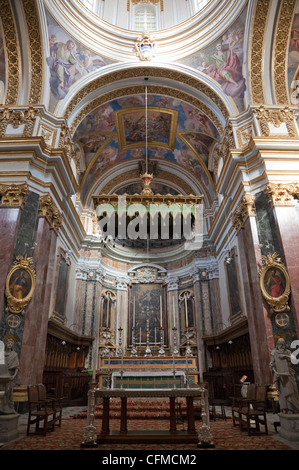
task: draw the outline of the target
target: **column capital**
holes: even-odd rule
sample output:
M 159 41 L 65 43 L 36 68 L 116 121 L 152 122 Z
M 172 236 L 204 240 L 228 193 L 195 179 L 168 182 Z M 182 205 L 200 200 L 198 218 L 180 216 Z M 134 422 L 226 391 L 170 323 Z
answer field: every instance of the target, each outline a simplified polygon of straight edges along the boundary
M 11 207 L 11 206 L 24 208 L 24 204 L 25 198 L 29 193 L 28 185 L 26 183 L 18 185 L 14 184 L 10 185 L 2 184 L 0 186 L 0 194 L 2 197 L 1 206 Z
M 230 219 L 231 222 L 233 226 L 237 232 L 243 227 L 245 222 L 249 216 L 255 215 L 255 210 L 254 206 L 255 196 L 252 194 L 247 193 L 243 195 L 234 212 Z
M 272 206 L 290 206 L 294 205 L 293 197 L 299 195 L 299 183 L 274 183 L 270 182 L 266 187 L 265 192 L 268 196 L 269 202 Z
M 41 217 L 45 217 L 50 225 L 55 231 L 56 232 L 58 232 L 62 225 L 63 221 L 63 217 L 49 194 L 46 195 L 40 196 L 40 207 L 39 214 Z

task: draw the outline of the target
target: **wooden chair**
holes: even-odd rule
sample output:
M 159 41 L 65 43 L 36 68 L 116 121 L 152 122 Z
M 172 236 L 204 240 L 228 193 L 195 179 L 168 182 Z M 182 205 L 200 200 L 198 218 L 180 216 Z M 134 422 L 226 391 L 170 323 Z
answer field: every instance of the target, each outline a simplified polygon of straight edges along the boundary
M 243 395 L 237 393 L 237 391 L 240 392 L 240 389 L 235 387 L 234 392 L 234 396 L 232 400 L 232 415 L 233 425 L 234 427 L 238 425 L 240 425 L 240 410 L 245 407 L 246 407 L 247 403 L 251 402 L 251 401 L 255 400 L 256 394 L 256 384 L 249 384 L 247 390 L 247 396 L 245 397 L 241 396 Z
M 225 420 L 226 422 L 226 415 L 225 406 L 227 403 L 225 399 L 217 398 L 215 398 L 214 390 L 214 386 L 213 383 L 209 383 L 208 385 L 209 399 L 209 404 L 211 412 L 211 419 L 216 420 L 217 418 L 221 418 Z M 220 407 L 220 413 L 216 413 L 216 407 Z
M 55 421 L 55 412 L 53 408 L 48 402 L 39 399 L 38 388 L 35 384 L 27 387 L 28 399 L 28 405 L 29 409 L 28 412 L 27 435 L 31 434 L 30 433 L 30 426 L 35 423 L 35 434 L 42 431 L 45 436 L 48 431 L 54 429 Z
M 48 396 L 47 394 L 45 385 L 41 384 L 37 385 L 38 390 L 38 394 L 39 400 L 43 402 L 47 402 L 50 409 L 52 409 L 55 414 L 55 425 L 58 421 L 58 426 L 61 427 L 62 415 L 62 398 L 61 398 L 54 396 Z
M 268 434 L 268 430 L 266 413 L 267 391 L 267 386 L 257 385 L 256 387 L 255 400 L 249 400 L 245 403 L 243 405 L 239 412 L 239 421 L 241 430 L 246 430 L 249 435 L 256 433 L 263 433 Z M 260 425 L 264 425 L 264 431 L 261 431 Z

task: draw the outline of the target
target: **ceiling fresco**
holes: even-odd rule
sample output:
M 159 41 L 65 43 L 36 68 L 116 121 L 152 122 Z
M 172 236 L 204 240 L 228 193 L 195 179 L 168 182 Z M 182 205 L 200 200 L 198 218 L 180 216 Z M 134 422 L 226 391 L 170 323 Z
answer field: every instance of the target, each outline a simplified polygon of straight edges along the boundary
M 58 102 L 66 97 L 71 86 L 81 78 L 90 73 L 104 66 L 112 63 L 113 61 L 94 53 L 75 40 L 65 29 L 60 26 L 46 9 L 46 15 L 48 28 L 49 48 L 49 54 L 46 60 L 50 71 L 50 85 L 51 93 L 49 106 L 49 110 L 53 113 Z
M 245 7 L 242 13 L 224 35 L 216 40 L 206 48 L 191 55 L 180 62 L 196 69 L 216 80 L 221 86 L 225 94 L 233 99 L 239 111 L 242 112 L 245 108 L 244 99 L 246 88 L 246 78 L 243 73 L 243 63 L 245 66 L 244 47 L 244 41 L 247 12 L 247 7 Z
M 125 160 L 132 159 L 140 160 L 145 159 L 146 147 L 149 160 L 153 157 L 170 161 L 179 166 L 187 168 L 207 188 L 211 195 L 213 191 L 211 175 L 209 171 L 209 158 L 213 147 L 219 139 L 219 134 L 215 126 L 208 117 L 199 110 L 187 103 L 173 98 L 156 95 L 144 95 L 125 97 L 110 102 L 99 107 L 85 117 L 78 127 L 74 135 L 74 140 L 79 147 L 84 159 L 84 170 L 81 177 L 81 200 L 85 201 L 88 192 L 105 170 Z M 148 105 L 145 106 L 146 96 Z

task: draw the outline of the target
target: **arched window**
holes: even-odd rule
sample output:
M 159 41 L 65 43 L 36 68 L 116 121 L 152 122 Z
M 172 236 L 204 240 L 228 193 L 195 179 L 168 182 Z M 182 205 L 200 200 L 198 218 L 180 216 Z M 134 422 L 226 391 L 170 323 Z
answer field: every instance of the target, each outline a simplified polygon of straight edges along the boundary
M 143 6 L 139 6 L 134 9 L 134 22 L 133 29 L 137 31 L 152 31 L 158 29 L 157 26 L 157 19 L 156 8 L 148 5 L 141 5 Z
M 95 12 L 96 8 L 97 0 L 81 0 L 84 5 L 89 9 L 94 12 Z
M 196 13 L 202 9 L 210 0 L 193 0 L 193 4 L 194 12 Z

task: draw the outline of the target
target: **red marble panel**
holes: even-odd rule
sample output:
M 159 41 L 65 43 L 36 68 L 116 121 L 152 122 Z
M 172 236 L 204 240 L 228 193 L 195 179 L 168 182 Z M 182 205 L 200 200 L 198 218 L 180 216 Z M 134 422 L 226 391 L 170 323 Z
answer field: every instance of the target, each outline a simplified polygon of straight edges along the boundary
M 270 360 L 270 353 L 273 343 L 273 336 L 270 315 L 264 304 L 260 288 L 259 280 L 258 267 L 261 263 L 261 255 L 259 247 L 256 226 L 256 222 L 254 217 L 249 217 L 244 225 L 244 228 L 238 233 L 238 238 L 240 250 L 239 254 L 242 270 L 244 286 L 245 301 L 247 313 L 254 376 L 256 382 L 263 383 L 272 382 L 269 366 Z
M 34 294 L 26 312 L 22 348 L 20 360 L 20 364 L 19 383 L 25 384 L 36 383 L 41 383 L 43 374 L 45 351 L 49 316 L 51 308 L 51 294 L 54 275 L 54 271 L 56 251 L 57 235 L 50 227 L 48 223 L 43 217 L 39 219 L 34 256 L 34 261 L 36 272 L 36 284 Z
M 4 207 L 0 209 L 0 244 L 1 248 L 0 253 L 0 321 L 3 314 L 4 302 L 4 298 L 5 286 L 7 274 L 9 270 L 13 260 L 13 254 L 21 209 L 19 208 Z
M 279 207 L 275 207 L 275 211 L 276 219 L 281 241 L 287 270 L 290 278 L 292 298 L 292 309 L 294 313 L 298 330 L 299 320 L 299 241 L 299 218 L 294 206 L 281 206 Z

